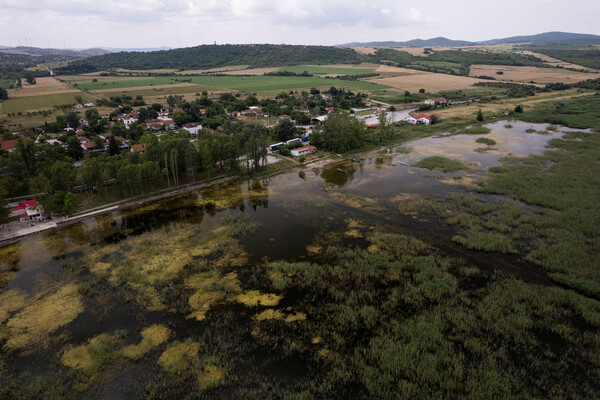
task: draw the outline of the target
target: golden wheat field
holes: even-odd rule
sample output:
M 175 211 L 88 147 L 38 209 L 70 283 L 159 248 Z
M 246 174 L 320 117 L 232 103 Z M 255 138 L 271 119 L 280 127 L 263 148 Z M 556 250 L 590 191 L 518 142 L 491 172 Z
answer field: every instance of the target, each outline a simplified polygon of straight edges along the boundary
M 387 85 L 400 90 L 417 91 L 422 88 L 429 92 L 437 92 L 445 90 L 452 90 L 465 89 L 470 87 L 475 83 L 481 81 L 480 79 L 421 71 L 388 66 L 381 66 L 375 71 L 383 77 L 366 80 L 369 82 Z
M 493 77 L 498 80 L 531 83 L 531 82 L 544 84 L 560 82 L 561 83 L 574 83 L 589 79 L 594 79 L 599 77 L 600 75 L 596 74 L 586 73 L 557 68 L 542 68 L 526 66 L 479 65 L 473 65 L 470 72 L 470 76 L 488 76 Z M 501 76 L 496 72 L 502 72 Z

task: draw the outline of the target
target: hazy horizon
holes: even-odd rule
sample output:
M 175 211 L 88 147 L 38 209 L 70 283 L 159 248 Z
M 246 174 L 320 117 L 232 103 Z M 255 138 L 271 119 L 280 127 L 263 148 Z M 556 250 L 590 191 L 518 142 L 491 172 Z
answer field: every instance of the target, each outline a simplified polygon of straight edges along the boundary
M 451 3 L 438 0 L 431 1 L 426 6 L 403 0 L 389 1 L 375 0 L 368 2 L 292 0 L 275 4 L 265 0 L 178 0 L 100 1 L 0 0 L 2 11 L 0 22 L 1 46 L 29 46 L 47 48 L 128 48 L 187 47 L 203 44 L 240 44 L 257 43 L 331 45 L 353 42 L 392 41 L 405 41 L 419 38 L 427 39 L 441 36 L 456 40 L 479 41 L 553 31 L 559 31 L 600 35 L 600 27 L 597 23 L 600 12 L 600 3 L 589 4 L 588 0 L 574 0 L 570 2 L 555 0 L 533 0 L 526 3 L 518 0 L 494 1 L 483 3 L 473 0 L 458 0 Z

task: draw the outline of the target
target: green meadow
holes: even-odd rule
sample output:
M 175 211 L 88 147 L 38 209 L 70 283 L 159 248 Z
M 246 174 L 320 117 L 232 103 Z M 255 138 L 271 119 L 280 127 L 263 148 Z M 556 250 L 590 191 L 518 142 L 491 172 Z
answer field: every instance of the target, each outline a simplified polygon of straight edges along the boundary
M 92 98 L 91 96 L 84 93 L 76 92 L 72 93 L 52 94 L 19 98 L 11 98 L 0 103 L 0 113 L 13 113 L 54 108 L 52 107 L 76 103 L 75 97 L 79 95 L 86 101 Z

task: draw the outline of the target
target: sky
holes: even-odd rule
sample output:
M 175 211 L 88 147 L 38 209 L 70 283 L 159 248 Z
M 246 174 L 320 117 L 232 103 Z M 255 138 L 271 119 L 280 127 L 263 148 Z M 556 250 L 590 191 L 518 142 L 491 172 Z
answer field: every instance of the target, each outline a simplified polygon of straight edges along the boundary
M 425 39 L 442 36 L 457 40 L 476 41 L 554 31 L 600 34 L 600 0 L 431 0 L 426 1 L 386 0 L 135 0 L 0 0 L 0 46 L 30 45 L 36 47 L 71 48 L 111 47 L 115 48 L 188 47 L 202 44 L 253 43 L 332 45 L 344 43 L 391 40 L 402 41 L 418 38 Z

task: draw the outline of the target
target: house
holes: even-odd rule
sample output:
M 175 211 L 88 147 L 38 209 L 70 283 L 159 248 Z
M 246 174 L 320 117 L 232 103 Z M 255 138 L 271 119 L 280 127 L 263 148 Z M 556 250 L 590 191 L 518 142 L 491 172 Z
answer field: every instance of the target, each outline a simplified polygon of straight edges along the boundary
M 436 105 L 446 105 L 448 102 L 446 98 L 440 97 L 438 98 L 434 98 L 426 100 L 424 102 L 425 105 L 435 106 Z
M 66 144 L 56 139 L 47 139 L 46 142 L 47 144 L 52 145 L 56 145 L 60 146 L 64 148 L 66 147 Z
M 332 100 L 332 95 L 330 94 L 321 94 L 321 97 L 325 100 Z
M 87 107 L 95 107 L 95 103 L 91 102 L 87 102 L 89 103 L 86 103 L 82 106 Z
M 41 207 L 38 203 L 36 199 L 24 201 L 17 206 L 9 210 L 11 212 L 10 216 L 20 216 L 21 221 L 30 220 L 38 220 L 38 221 L 43 219 L 43 211 Z
M 136 153 L 144 153 L 146 146 L 146 144 L 145 143 L 141 143 L 139 144 L 135 144 L 131 146 L 131 150 L 129 151 Z
M 162 108 L 158 113 L 158 117 L 168 117 L 169 113 L 169 110 L 165 108 Z
M 429 115 L 423 114 L 416 114 L 405 119 L 406 122 L 416 125 L 417 124 L 423 124 L 427 125 L 431 124 L 432 119 Z
M 314 146 L 311 145 L 307 146 L 301 147 L 291 150 L 291 154 L 296 157 L 297 157 L 309 154 L 316 152 L 317 148 Z
M 263 116 L 264 114 L 261 108 L 256 106 L 252 106 L 245 110 L 241 111 L 240 115 L 253 116 L 257 116 L 255 117 Z
M 282 115 L 281 116 L 280 114 L 279 119 L 283 120 L 287 120 L 291 121 L 291 117 L 289 115 L 285 114 Z
M 126 115 L 124 115 L 118 118 L 118 119 L 122 121 L 126 128 L 129 129 L 129 126 L 133 123 L 137 122 L 139 119 L 139 113 L 135 112 L 133 112 Z
M 95 142 L 91 142 L 87 141 L 83 143 L 81 143 L 81 146 L 85 153 L 87 154 L 91 152 L 96 149 L 96 145 Z
M 121 136 L 114 136 L 115 141 L 119 142 L 121 143 L 121 147 L 125 147 L 124 148 L 128 147 L 128 143 L 129 141 L 125 138 Z
M 311 124 L 322 124 L 328 119 L 328 115 L 322 115 L 324 116 L 319 116 L 311 119 Z
M 75 104 L 74 107 L 76 109 L 80 109 L 84 107 L 82 104 Z
M 367 107 L 370 107 L 371 105 L 371 100 L 367 99 L 363 99 L 362 102 L 363 105 Z
M 143 127 L 147 130 L 158 130 L 163 129 L 164 125 L 162 121 L 163 120 L 152 119 L 154 120 L 148 120 L 144 123 Z
M 171 119 L 162 119 L 163 124 L 166 130 L 174 130 L 176 125 L 174 121 Z
M 79 120 L 79 124 L 82 126 L 89 126 L 89 120 L 87 118 L 83 117 Z
M 327 107 L 325 110 L 328 112 L 326 113 L 330 113 L 334 112 L 335 108 L 333 107 Z
M 11 152 L 15 151 L 18 141 L 19 140 L 14 139 L 12 140 L 6 140 L 0 141 L 0 147 L 3 151 L 4 150 Z
M 202 124 L 195 122 L 191 122 L 193 123 L 187 123 L 182 126 L 184 130 L 185 130 L 191 134 L 192 135 L 197 135 L 202 128 Z

